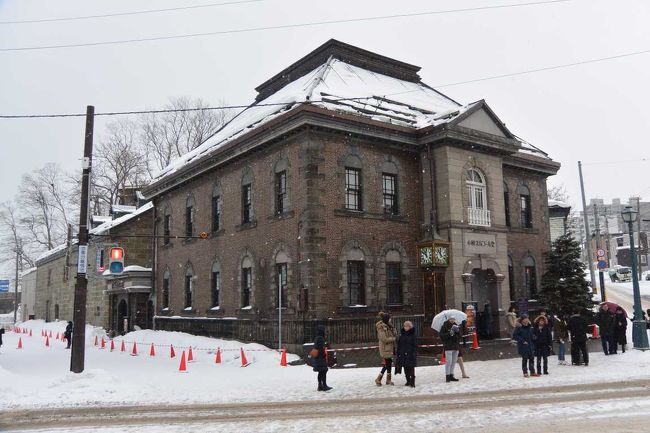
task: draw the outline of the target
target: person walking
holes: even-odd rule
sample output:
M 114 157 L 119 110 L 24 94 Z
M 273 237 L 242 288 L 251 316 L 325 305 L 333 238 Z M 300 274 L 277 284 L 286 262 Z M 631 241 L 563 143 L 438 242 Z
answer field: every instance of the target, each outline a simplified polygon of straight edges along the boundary
M 381 386 L 381 383 L 384 373 L 386 373 L 386 385 L 393 385 L 391 371 L 393 358 L 395 351 L 395 344 L 397 333 L 392 324 L 390 316 L 388 313 L 380 312 L 378 316 L 378 321 L 376 324 L 377 333 L 379 344 L 379 352 L 382 359 L 382 368 L 380 373 L 375 380 L 376 386 Z
M 530 376 L 539 376 L 535 373 L 534 364 L 534 352 L 533 329 L 527 314 L 522 314 L 520 320 L 520 326 L 515 329 L 513 336 L 517 343 L 518 352 L 522 359 L 522 369 L 524 377 L 529 377 L 529 370 L 530 372 Z
M 584 317 L 581 316 L 577 310 L 570 316 L 567 327 L 571 337 L 571 357 L 572 365 L 581 365 L 580 353 L 582 356 L 585 366 L 588 366 L 589 362 L 589 356 L 586 345 L 587 341 L 587 322 Z
M 397 348 L 396 352 L 397 356 L 396 363 L 396 368 L 403 368 L 406 379 L 406 386 L 415 387 L 415 369 L 417 362 L 417 337 L 413 325 L 411 321 L 405 321 L 399 337 L 397 341 Z
M 622 308 L 618 306 L 615 311 L 614 338 L 615 352 L 619 343 L 621 345 L 622 353 L 625 353 L 626 349 L 627 339 L 626 335 L 627 325 L 627 318 Z
M 460 348 L 460 343 L 462 336 L 461 330 L 454 317 L 450 317 L 442 326 L 439 333 L 440 338 L 442 341 L 446 359 L 445 369 L 446 375 L 446 382 L 455 382 L 459 380 L 454 377 L 454 370 L 458 359 L 458 355 Z
M 2 337 L 5 332 L 4 327 L 0 327 L 0 347 L 1 347 L 3 343 L 2 338 Z
M 537 376 L 540 376 L 541 374 L 548 375 L 548 357 L 551 353 L 552 341 L 552 334 L 550 330 L 546 316 L 540 315 L 535 321 L 535 325 L 533 330 L 534 350 L 536 358 Z
M 73 323 L 72 321 L 68 321 L 64 332 L 64 336 L 66 340 L 67 344 L 66 350 L 71 348 L 72 340 L 73 327 Z
M 600 331 L 602 349 L 605 355 L 616 354 L 616 346 L 614 343 L 614 327 L 615 321 L 614 314 L 609 309 L 609 305 L 605 303 L 601 305 L 601 306 L 595 318 L 596 323 L 599 327 Z
M 516 307 L 515 306 L 511 306 L 506 314 L 507 324 L 507 329 L 508 335 L 511 339 L 512 338 L 514 331 L 519 324 L 517 317 L 516 311 Z
M 566 341 L 568 341 L 567 316 L 563 316 L 561 317 L 557 317 L 555 321 L 553 334 L 554 336 L 554 340 L 558 342 L 558 365 L 568 365 L 565 359 L 566 347 Z
M 317 336 L 314 341 L 314 347 L 312 351 L 313 355 L 312 360 L 313 371 L 317 372 L 318 387 L 317 391 L 328 391 L 334 388 L 327 386 L 327 373 L 328 369 L 327 354 L 327 342 L 325 336 L 325 325 L 319 325 L 317 329 Z M 316 349 L 318 353 L 313 353 Z

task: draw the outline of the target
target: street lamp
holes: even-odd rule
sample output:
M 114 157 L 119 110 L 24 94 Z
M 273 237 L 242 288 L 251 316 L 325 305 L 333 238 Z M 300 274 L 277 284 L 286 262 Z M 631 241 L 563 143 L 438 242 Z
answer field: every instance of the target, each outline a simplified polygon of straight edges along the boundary
M 633 340 L 634 348 L 641 350 L 646 350 L 650 349 L 647 334 L 645 321 L 643 319 L 643 314 L 642 310 L 639 283 L 637 272 L 637 261 L 634 243 L 633 228 L 633 224 L 637 219 L 639 212 L 632 207 L 628 205 L 621 211 L 623 221 L 628 224 L 628 228 L 630 240 L 630 253 L 632 261 L 632 276 L 633 282 L 634 304 L 633 335 Z

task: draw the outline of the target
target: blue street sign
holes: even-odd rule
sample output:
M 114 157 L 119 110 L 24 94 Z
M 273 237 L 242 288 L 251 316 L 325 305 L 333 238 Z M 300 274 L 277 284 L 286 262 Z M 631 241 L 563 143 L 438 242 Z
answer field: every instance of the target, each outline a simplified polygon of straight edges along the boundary
M 10 280 L 0 280 L 0 292 L 8 292 L 9 290 L 10 284 Z
M 605 269 L 607 266 L 607 262 L 604 260 L 599 260 L 597 266 L 599 270 L 601 270 Z

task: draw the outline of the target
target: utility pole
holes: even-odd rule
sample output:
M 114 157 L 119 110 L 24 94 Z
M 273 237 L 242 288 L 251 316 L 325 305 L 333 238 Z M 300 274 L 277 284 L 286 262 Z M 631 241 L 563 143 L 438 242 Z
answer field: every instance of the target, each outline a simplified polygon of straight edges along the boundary
M 593 256 L 591 246 L 591 235 L 589 225 L 587 208 L 585 195 L 581 161 L 578 161 L 579 175 L 582 199 L 583 211 L 584 222 L 586 234 L 586 244 L 587 258 L 590 274 L 592 285 L 592 290 L 595 286 L 595 275 L 593 263 Z
M 21 242 L 17 240 L 16 244 L 15 275 L 15 288 L 14 311 L 14 325 L 17 321 L 17 312 L 19 304 L 18 299 L 18 291 L 19 271 L 21 256 Z
M 78 240 L 78 262 L 75 289 L 73 321 L 74 329 L 71 355 L 70 370 L 76 373 L 80 373 L 84 371 L 85 349 L 85 331 L 86 315 L 87 281 L 86 273 L 87 269 L 88 225 L 88 214 L 90 179 L 92 161 L 94 114 L 94 106 L 87 106 L 84 145 L 84 156 L 82 164 L 82 183 Z
M 636 196 L 637 206 L 637 211 L 639 212 L 639 216 L 637 219 L 638 246 L 637 251 L 638 258 L 637 256 L 638 270 L 638 277 L 641 281 L 643 272 L 642 267 L 642 263 L 641 258 L 642 254 L 641 243 L 641 223 L 642 217 L 640 205 L 640 196 Z
M 593 206 L 595 222 L 596 242 L 596 249 L 598 250 L 602 249 L 601 240 L 600 228 L 598 208 L 595 202 Z M 599 286 L 601 295 L 601 299 L 603 302 L 607 300 L 606 297 L 605 290 L 604 273 L 600 266 L 598 267 L 599 275 L 598 273 L 599 279 Z M 598 257 L 598 261 L 600 261 L 600 257 Z

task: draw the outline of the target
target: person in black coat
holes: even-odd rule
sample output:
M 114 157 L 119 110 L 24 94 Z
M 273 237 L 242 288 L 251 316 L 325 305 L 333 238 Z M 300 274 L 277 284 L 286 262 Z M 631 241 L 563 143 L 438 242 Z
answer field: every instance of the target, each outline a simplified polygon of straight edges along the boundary
M 596 324 L 599 326 L 602 348 L 605 355 L 616 354 L 617 345 L 615 341 L 614 330 L 615 318 L 613 312 L 609 310 L 609 305 L 604 302 L 596 314 L 595 319 Z
M 2 338 L 2 336 L 5 332 L 4 328 L 0 327 L 0 347 L 1 347 L 3 343 Z
M 552 341 L 552 334 L 549 328 L 546 316 L 540 315 L 535 321 L 535 325 L 533 330 L 534 352 L 536 357 L 537 375 L 542 375 L 542 359 L 543 361 L 543 374 L 548 375 L 548 357 L 551 353 Z
M 580 353 L 582 353 L 585 366 L 588 366 L 589 360 L 589 356 L 586 345 L 587 341 L 587 331 L 588 325 L 586 320 L 577 311 L 572 315 L 570 316 L 567 327 L 571 336 L 571 359 L 573 365 L 581 365 Z
M 396 352 L 397 354 L 397 364 L 399 367 L 404 369 L 406 380 L 406 386 L 415 387 L 415 369 L 417 362 L 417 339 L 414 327 L 411 321 L 405 321 L 398 340 Z
M 459 380 L 454 377 L 454 371 L 457 361 L 460 348 L 460 344 L 462 336 L 461 330 L 454 317 L 449 317 L 447 321 L 442 326 L 439 332 L 439 336 L 442 341 L 446 360 L 445 368 L 446 376 L 446 382 L 456 382 Z
M 313 371 L 318 372 L 318 391 L 328 391 L 333 389 L 327 385 L 326 377 L 328 369 L 327 360 L 327 342 L 325 338 L 325 325 L 319 325 L 317 329 L 317 336 L 314 341 L 314 349 L 318 349 L 318 355 L 312 358 L 312 363 Z
M 614 334 L 615 342 L 614 340 L 615 348 L 620 344 L 623 352 L 625 354 L 627 341 L 626 335 L 627 325 L 627 318 L 624 312 L 620 306 L 616 308 L 615 315 Z
M 528 369 L 530 369 L 530 376 L 537 376 L 534 369 L 534 348 L 533 329 L 527 314 L 522 314 L 519 321 L 521 325 L 514 329 L 513 338 L 517 343 L 518 352 L 522 359 L 522 369 L 524 377 L 529 377 Z
M 67 324 L 64 334 L 65 340 L 66 338 L 67 345 L 66 349 L 70 349 L 71 347 L 72 342 L 73 324 L 71 321 L 68 321 Z

